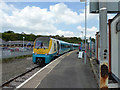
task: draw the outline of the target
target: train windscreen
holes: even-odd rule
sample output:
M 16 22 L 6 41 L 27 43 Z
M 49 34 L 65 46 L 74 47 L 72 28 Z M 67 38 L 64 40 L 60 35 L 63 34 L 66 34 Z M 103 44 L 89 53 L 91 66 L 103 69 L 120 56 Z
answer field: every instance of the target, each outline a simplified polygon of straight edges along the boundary
M 48 49 L 49 48 L 49 44 L 50 38 L 48 37 L 39 37 L 38 39 L 37 37 L 35 44 L 35 48 L 41 48 Z

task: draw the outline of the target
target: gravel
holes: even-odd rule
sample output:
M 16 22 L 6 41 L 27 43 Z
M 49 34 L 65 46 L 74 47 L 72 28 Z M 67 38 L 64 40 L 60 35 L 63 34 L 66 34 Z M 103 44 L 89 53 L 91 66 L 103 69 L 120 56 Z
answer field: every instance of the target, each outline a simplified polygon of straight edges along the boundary
M 33 64 L 32 59 L 32 57 L 26 57 L 28 58 L 20 59 L 16 59 L 12 61 L 7 63 L 3 63 L 2 66 L 2 83 L 6 82 L 7 81 L 11 78 L 13 78 L 18 75 L 25 72 L 29 69 L 37 65 Z

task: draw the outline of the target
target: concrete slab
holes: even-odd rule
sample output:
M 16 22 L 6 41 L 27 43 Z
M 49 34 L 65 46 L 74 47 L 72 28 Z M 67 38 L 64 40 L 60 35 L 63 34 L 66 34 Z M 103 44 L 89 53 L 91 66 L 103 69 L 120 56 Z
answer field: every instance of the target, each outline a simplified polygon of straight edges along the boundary
M 87 64 L 84 64 L 83 60 L 78 59 L 78 56 L 76 52 L 75 52 L 71 54 L 66 56 L 60 63 L 55 66 L 55 68 L 53 68 L 53 69 L 40 83 L 37 88 L 96 88 L 98 87 L 96 81 L 92 72 L 91 69 L 89 61 L 87 61 Z
M 43 80 L 45 76 L 50 73 L 55 66 L 62 60 L 63 60 L 64 57 L 73 52 L 69 52 L 69 53 L 63 55 L 58 58 L 47 65 L 41 69 L 29 78 L 24 82 L 17 87 L 18 88 L 35 88 L 39 85 L 42 80 L 42 78 Z

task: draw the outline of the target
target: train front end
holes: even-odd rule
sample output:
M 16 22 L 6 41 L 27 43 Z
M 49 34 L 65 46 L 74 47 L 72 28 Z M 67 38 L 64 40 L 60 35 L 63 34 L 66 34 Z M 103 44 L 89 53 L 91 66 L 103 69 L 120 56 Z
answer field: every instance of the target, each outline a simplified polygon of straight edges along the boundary
M 51 44 L 50 43 L 52 42 L 49 37 L 40 37 L 36 39 L 34 43 L 33 52 L 33 63 L 38 64 L 46 64 L 50 62 L 51 58 L 51 55 L 50 57 L 49 53 L 51 46 L 50 47 Z

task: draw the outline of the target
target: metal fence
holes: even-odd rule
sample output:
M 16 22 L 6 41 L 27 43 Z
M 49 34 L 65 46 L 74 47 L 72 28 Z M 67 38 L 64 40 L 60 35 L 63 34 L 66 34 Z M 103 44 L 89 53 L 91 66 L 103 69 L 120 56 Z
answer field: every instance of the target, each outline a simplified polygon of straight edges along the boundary
M 0 50 L 1 54 L 0 53 L 0 58 L 4 58 L 2 59 L 7 58 L 9 58 L 21 56 L 26 55 L 32 55 L 33 50 L 31 48 L 30 50 L 20 51 L 12 51 L 12 52 L 9 50 Z

